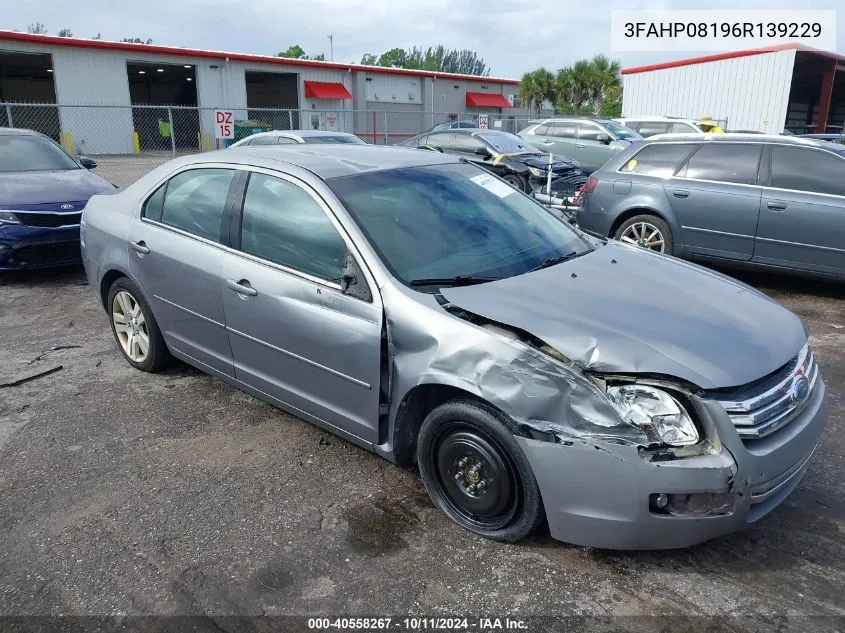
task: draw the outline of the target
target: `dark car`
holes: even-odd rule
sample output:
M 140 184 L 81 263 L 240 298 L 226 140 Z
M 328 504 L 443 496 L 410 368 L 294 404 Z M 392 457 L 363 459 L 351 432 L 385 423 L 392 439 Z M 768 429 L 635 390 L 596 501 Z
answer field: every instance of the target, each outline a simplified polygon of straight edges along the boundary
M 2 128 L 0 132 L 0 270 L 13 270 L 75 263 L 80 261 L 80 220 L 83 209 L 91 196 L 98 193 L 106 193 L 116 190 L 110 182 L 88 171 L 96 166 L 96 162 L 89 158 L 74 159 L 57 144 L 45 135 L 30 130 Z
M 622 152 L 589 178 L 577 219 L 580 227 L 589 233 L 681 257 L 812 274 L 843 279 L 845 273 L 845 146 L 791 136 L 719 134 L 654 137 Z
M 797 135 L 803 138 L 808 138 L 817 140 L 845 145 L 845 134 L 826 133 L 822 134 L 805 134 Z
M 457 129 L 429 134 L 425 133 L 404 141 L 401 146 L 431 149 L 459 156 L 497 175 L 514 187 L 528 194 L 540 194 L 546 191 L 550 154 L 534 148 L 515 135 L 505 132 L 475 128 L 471 129 Z M 586 175 L 575 161 L 561 155 L 553 155 L 551 190 L 552 197 L 570 201 L 575 197 L 586 180 Z

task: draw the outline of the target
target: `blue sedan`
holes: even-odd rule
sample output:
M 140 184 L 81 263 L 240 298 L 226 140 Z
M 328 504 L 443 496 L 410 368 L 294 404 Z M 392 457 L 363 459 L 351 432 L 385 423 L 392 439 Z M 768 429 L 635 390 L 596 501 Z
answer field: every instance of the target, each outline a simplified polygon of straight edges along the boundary
M 0 128 L 0 271 L 44 267 L 76 263 L 80 261 L 80 244 L 79 225 L 82 211 L 91 196 L 98 193 L 108 193 L 116 189 L 110 182 L 88 171 L 97 165 L 91 158 L 81 158 L 78 162 L 47 136 L 31 130 Z

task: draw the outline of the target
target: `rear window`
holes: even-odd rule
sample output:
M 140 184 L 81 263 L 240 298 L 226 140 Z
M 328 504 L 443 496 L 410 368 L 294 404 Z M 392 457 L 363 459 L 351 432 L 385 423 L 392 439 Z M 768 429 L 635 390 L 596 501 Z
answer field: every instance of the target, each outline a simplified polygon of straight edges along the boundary
M 670 123 L 664 122 L 647 121 L 640 124 L 637 131 L 641 136 L 645 138 L 659 134 L 667 133 L 670 127 Z
M 667 177 L 672 176 L 684 161 L 698 146 L 697 144 L 653 143 L 644 148 L 620 167 L 619 171 L 625 173 L 634 173 Z
M 760 158 L 762 151 L 762 146 L 757 144 L 739 144 L 709 143 L 702 146 L 689 160 L 682 173 L 677 175 L 689 178 L 750 185 L 756 184 Z

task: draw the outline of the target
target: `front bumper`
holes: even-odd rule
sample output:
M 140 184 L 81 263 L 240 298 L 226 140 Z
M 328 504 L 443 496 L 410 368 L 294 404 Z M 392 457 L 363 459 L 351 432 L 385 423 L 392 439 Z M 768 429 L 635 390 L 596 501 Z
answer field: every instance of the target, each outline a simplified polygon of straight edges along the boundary
M 541 492 L 551 534 L 556 539 L 578 545 L 627 550 L 683 548 L 743 529 L 763 517 L 783 501 L 801 481 L 820 436 L 827 414 L 824 383 L 819 379 L 818 387 L 798 418 L 768 438 L 747 446 L 740 439 L 729 417 L 717 402 L 702 402 L 722 440 L 722 450 L 716 454 L 658 462 L 645 460 L 634 446 L 623 446 L 600 441 L 575 440 L 559 443 L 517 438 L 531 464 Z M 654 493 L 685 494 L 706 493 L 736 493 L 737 503 L 732 514 L 723 516 L 682 517 L 660 514 L 650 511 L 649 496 Z
M 18 270 L 76 264 L 81 262 L 79 226 L 69 226 L 56 228 L 36 227 L 13 224 L 0 225 L 0 271 Z

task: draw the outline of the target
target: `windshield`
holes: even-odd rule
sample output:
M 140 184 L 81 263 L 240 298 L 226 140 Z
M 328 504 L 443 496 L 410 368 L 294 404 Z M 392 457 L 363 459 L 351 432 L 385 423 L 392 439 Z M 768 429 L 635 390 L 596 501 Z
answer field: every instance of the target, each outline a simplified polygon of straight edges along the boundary
M 643 140 L 642 136 L 633 130 L 625 126 L 609 120 L 604 120 L 600 123 L 617 137 L 623 140 L 634 141 Z
M 352 135 L 339 135 L 335 136 L 325 135 L 320 135 L 318 136 L 304 136 L 302 137 L 305 143 L 310 144 L 332 144 L 336 143 L 349 144 L 364 144 L 364 141 L 357 137 Z
M 487 172 L 469 164 L 450 164 L 381 171 L 332 179 L 326 182 L 343 203 L 392 274 L 405 284 L 422 279 L 453 278 L 457 276 L 496 278 L 510 277 L 528 272 L 552 258 L 587 252 L 591 248 L 575 231 L 544 208 Z
M 508 133 L 487 132 L 483 133 L 477 133 L 476 136 L 494 148 L 497 153 L 540 153 L 537 149 L 526 143 L 519 137 Z
M 79 164 L 52 141 L 42 137 L 25 135 L 0 135 L 0 172 L 47 171 L 80 169 Z

